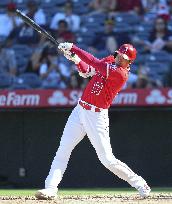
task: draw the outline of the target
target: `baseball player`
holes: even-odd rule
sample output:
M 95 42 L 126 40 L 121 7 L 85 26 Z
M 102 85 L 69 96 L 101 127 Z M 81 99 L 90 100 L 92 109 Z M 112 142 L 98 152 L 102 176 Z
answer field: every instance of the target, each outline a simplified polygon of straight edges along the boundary
M 136 59 L 136 50 L 131 44 L 124 44 L 111 56 L 109 56 L 100 60 L 73 44 L 74 43 L 59 43 L 59 48 L 63 51 L 66 58 L 74 62 L 77 66 L 79 73 L 82 77 L 92 77 L 85 89 L 81 98 L 69 117 L 62 135 L 60 144 L 53 161 L 48 175 L 45 181 L 45 188 L 36 192 L 35 196 L 39 199 L 52 199 L 56 198 L 59 184 L 67 167 L 68 162 L 72 151 L 79 142 L 87 135 L 90 141 L 93 146 L 100 161 L 103 165 L 120 178 L 126 181 L 133 187 L 137 189 L 141 197 L 147 197 L 151 190 L 144 179 L 140 176 L 136 174 L 124 163 L 119 160 L 113 155 L 109 135 L 109 125 L 108 110 L 114 98 L 121 89 L 127 80 L 130 68 L 130 64 Z

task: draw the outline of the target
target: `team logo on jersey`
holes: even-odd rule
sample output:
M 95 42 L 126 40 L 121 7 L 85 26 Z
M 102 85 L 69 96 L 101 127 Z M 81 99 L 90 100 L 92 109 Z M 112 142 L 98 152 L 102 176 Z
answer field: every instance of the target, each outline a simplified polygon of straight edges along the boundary
M 111 69 L 116 70 L 117 68 L 118 67 L 114 64 L 108 64 L 108 68 Z

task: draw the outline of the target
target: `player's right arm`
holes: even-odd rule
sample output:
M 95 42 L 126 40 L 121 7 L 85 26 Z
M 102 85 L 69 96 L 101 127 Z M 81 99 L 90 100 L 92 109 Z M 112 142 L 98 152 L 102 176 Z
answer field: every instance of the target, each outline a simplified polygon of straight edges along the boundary
M 65 52 L 65 51 L 69 51 L 75 54 L 81 59 L 82 63 L 86 63 L 86 64 L 95 68 L 95 71 L 100 73 L 101 75 L 107 79 L 117 80 L 115 79 L 122 76 L 121 75 L 117 69 L 112 66 L 108 63 L 103 60 L 100 60 L 95 57 L 89 53 L 79 48 L 75 45 L 72 44 L 74 43 L 60 43 L 59 45 L 59 49 L 60 49 Z M 81 63 L 80 61 L 79 64 Z
M 79 48 L 75 45 L 73 43 L 69 43 L 65 42 L 66 43 L 60 43 L 58 47 L 58 48 L 64 52 L 65 52 L 69 51 L 76 54 L 82 61 L 89 65 L 93 67 L 97 70 L 102 71 L 99 69 L 106 69 L 106 67 L 107 67 L 105 62 L 101 60 L 98 59 L 89 53 Z

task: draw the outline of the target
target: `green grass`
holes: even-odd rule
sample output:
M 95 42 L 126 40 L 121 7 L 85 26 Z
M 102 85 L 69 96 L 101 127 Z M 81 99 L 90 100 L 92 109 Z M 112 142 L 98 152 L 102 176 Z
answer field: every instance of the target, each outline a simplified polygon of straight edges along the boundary
M 62 196 L 77 195 L 81 195 L 79 196 L 86 195 L 106 195 L 123 194 L 130 194 L 134 192 L 136 192 L 136 190 L 132 188 L 112 188 L 92 188 L 90 189 L 60 189 L 58 193 L 58 194 Z M 35 193 L 37 189 L 17 189 L 19 190 L 13 189 L 0 189 L 0 196 L 33 196 Z M 158 192 L 164 193 L 162 192 L 168 193 L 172 193 L 172 188 L 153 188 L 152 191 L 154 193 L 160 193 Z

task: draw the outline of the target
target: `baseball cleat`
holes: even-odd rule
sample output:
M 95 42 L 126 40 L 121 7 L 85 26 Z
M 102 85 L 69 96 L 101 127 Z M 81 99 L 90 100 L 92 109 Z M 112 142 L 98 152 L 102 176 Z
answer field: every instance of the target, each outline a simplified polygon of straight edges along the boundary
M 151 191 L 151 188 L 146 184 L 144 184 L 144 185 L 137 188 L 138 191 L 141 197 L 144 198 L 148 197 Z
M 52 190 L 46 189 L 41 189 L 43 190 L 39 190 L 35 193 L 35 197 L 40 200 L 53 200 L 57 198 L 57 193 L 55 192 L 50 191 Z

